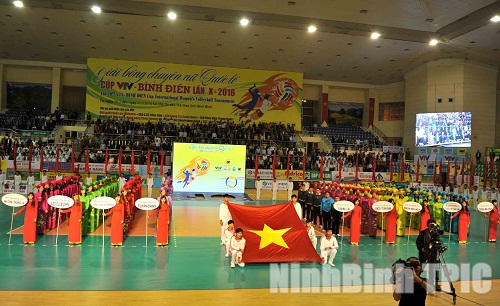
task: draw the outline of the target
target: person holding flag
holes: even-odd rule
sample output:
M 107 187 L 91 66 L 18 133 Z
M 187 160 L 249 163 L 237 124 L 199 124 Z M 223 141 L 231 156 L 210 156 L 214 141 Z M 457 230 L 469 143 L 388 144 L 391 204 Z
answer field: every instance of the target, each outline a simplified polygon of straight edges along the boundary
M 228 222 L 231 218 L 231 214 L 230 214 L 228 206 L 229 202 L 229 194 L 224 194 L 224 202 L 220 204 L 219 211 L 219 218 L 221 229 L 221 241 L 220 245 L 224 245 L 225 243 L 225 238 L 224 233 L 225 229 L 228 227 Z
M 314 227 L 313 228 L 313 223 L 311 220 L 307 220 L 306 223 L 306 227 L 308 235 L 314 249 L 316 250 L 317 240 L 317 239 Z
M 228 223 L 228 227 L 226 228 L 224 232 L 225 242 L 226 252 L 225 257 L 228 258 L 231 254 L 230 245 L 231 239 L 235 234 L 234 222 L 233 220 L 229 220 Z
M 290 199 L 292 195 L 294 186 L 292 179 L 292 177 L 289 177 L 289 181 L 287 183 L 287 198 Z
M 255 182 L 256 196 L 256 200 L 259 201 L 260 199 L 261 192 L 262 188 L 262 182 L 259 175 L 258 177 L 257 175 L 257 180 Z
M 242 260 L 242 256 L 244 252 L 246 243 L 245 237 L 244 239 L 243 234 L 243 229 L 238 227 L 235 231 L 235 235 L 231 238 L 230 242 L 231 256 L 231 261 L 230 265 L 233 269 L 237 263 L 240 267 L 245 267 L 245 263 Z
M 337 253 L 337 250 L 339 247 L 337 240 L 333 234 L 331 229 L 327 228 L 326 231 L 326 235 L 321 238 L 320 246 L 320 250 L 322 262 L 322 265 L 324 265 L 327 263 L 333 267 L 336 265 L 333 262 Z

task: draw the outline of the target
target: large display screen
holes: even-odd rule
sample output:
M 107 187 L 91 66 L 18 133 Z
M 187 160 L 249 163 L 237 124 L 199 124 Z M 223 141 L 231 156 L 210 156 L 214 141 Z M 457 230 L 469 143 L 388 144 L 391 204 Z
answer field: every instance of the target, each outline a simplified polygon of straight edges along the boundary
M 446 113 L 424 113 L 416 115 L 416 120 L 415 145 L 418 147 L 430 147 L 434 146 L 451 147 L 471 147 L 471 112 L 448 112 Z
M 173 154 L 173 184 L 175 192 L 200 192 L 223 193 L 244 193 L 245 177 L 246 146 L 238 145 L 207 144 L 195 143 L 174 143 Z

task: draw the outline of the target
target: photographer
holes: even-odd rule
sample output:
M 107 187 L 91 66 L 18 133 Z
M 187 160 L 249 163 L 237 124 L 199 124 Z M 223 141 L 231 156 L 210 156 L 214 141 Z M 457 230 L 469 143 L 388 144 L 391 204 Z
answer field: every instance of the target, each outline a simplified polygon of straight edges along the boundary
M 434 282 L 436 291 L 440 291 L 439 280 L 438 276 L 439 272 L 438 266 L 439 264 L 437 248 L 441 242 L 440 237 L 441 233 L 437 224 L 435 220 L 429 219 L 427 222 L 427 228 L 421 231 L 418 236 L 416 240 L 416 244 L 419 254 L 419 259 L 423 266 L 428 263 L 436 264 L 430 267 L 429 272 L 432 277 L 434 270 L 435 272 L 435 278 Z M 433 279 L 430 279 L 432 284 Z
M 394 300 L 399 302 L 399 306 L 425 306 L 427 292 L 432 292 L 432 287 L 428 285 L 425 279 L 420 277 L 422 270 L 421 262 L 415 257 L 409 257 L 406 261 L 407 262 L 399 261 L 395 264 L 395 282 L 396 286 L 393 295 Z

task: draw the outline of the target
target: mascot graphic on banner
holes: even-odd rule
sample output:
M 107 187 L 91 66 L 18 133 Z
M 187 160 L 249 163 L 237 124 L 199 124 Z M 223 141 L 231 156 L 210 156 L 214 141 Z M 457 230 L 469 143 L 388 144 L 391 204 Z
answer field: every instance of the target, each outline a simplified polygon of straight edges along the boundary
M 199 177 L 207 174 L 210 168 L 210 162 L 205 158 L 199 157 L 195 157 L 185 166 L 181 168 L 181 170 L 176 174 L 175 180 L 178 183 L 184 183 L 183 188 L 184 188 L 194 181 L 196 177 Z
M 279 73 L 270 77 L 258 86 L 255 84 L 249 88 L 247 93 L 243 95 L 239 104 L 233 104 L 234 110 L 230 113 L 240 117 L 240 122 L 243 118 L 247 118 L 244 122 L 245 125 L 258 120 L 264 116 L 267 111 L 281 110 L 284 111 L 292 106 L 298 97 L 300 90 L 298 85 L 294 80 L 287 78 L 276 78 L 283 74 Z

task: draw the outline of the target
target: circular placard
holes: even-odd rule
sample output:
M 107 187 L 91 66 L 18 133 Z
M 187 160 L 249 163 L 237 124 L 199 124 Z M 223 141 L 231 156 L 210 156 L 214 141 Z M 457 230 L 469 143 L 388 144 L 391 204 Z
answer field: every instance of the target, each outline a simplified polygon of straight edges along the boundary
M 462 205 L 460 203 L 451 201 L 453 202 L 447 202 L 444 204 L 443 205 L 443 209 L 448 212 L 452 213 L 460 211 L 462 209 Z
M 1 200 L 5 205 L 13 207 L 20 207 L 25 205 L 28 201 L 28 200 L 25 196 L 18 194 L 5 194 L 1 199 Z
M 344 200 L 342 200 L 334 203 L 334 207 L 337 211 L 342 212 L 348 212 L 354 209 L 354 203 Z
M 135 201 L 135 205 L 138 209 L 143 210 L 152 210 L 156 209 L 159 205 L 159 203 L 157 199 L 151 198 L 141 198 Z
M 494 205 L 492 203 L 488 202 L 482 202 L 477 205 L 477 210 L 483 213 L 490 212 L 492 209 L 493 211 Z
M 372 209 L 378 212 L 382 213 L 391 211 L 394 207 L 395 206 L 391 203 L 386 201 L 380 201 L 378 202 L 377 202 L 372 205 Z
M 106 197 L 100 196 L 102 197 L 97 197 L 91 200 L 91 206 L 97 209 L 109 209 L 115 206 L 116 204 L 116 200 L 110 197 Z
M 47 201 L 49 205 L 55 208 L 60 208 L 62 209 L 71 207 L 74 205 L 74 201 L 72 198 L 62 195 L 57 195 L 50 197 Z
M 406 202 L 403 204 L 403 208 L 406 212 L 413 213 L 419 212 L 422 210 L 422 206 L 420 203 L 416 202 Z

